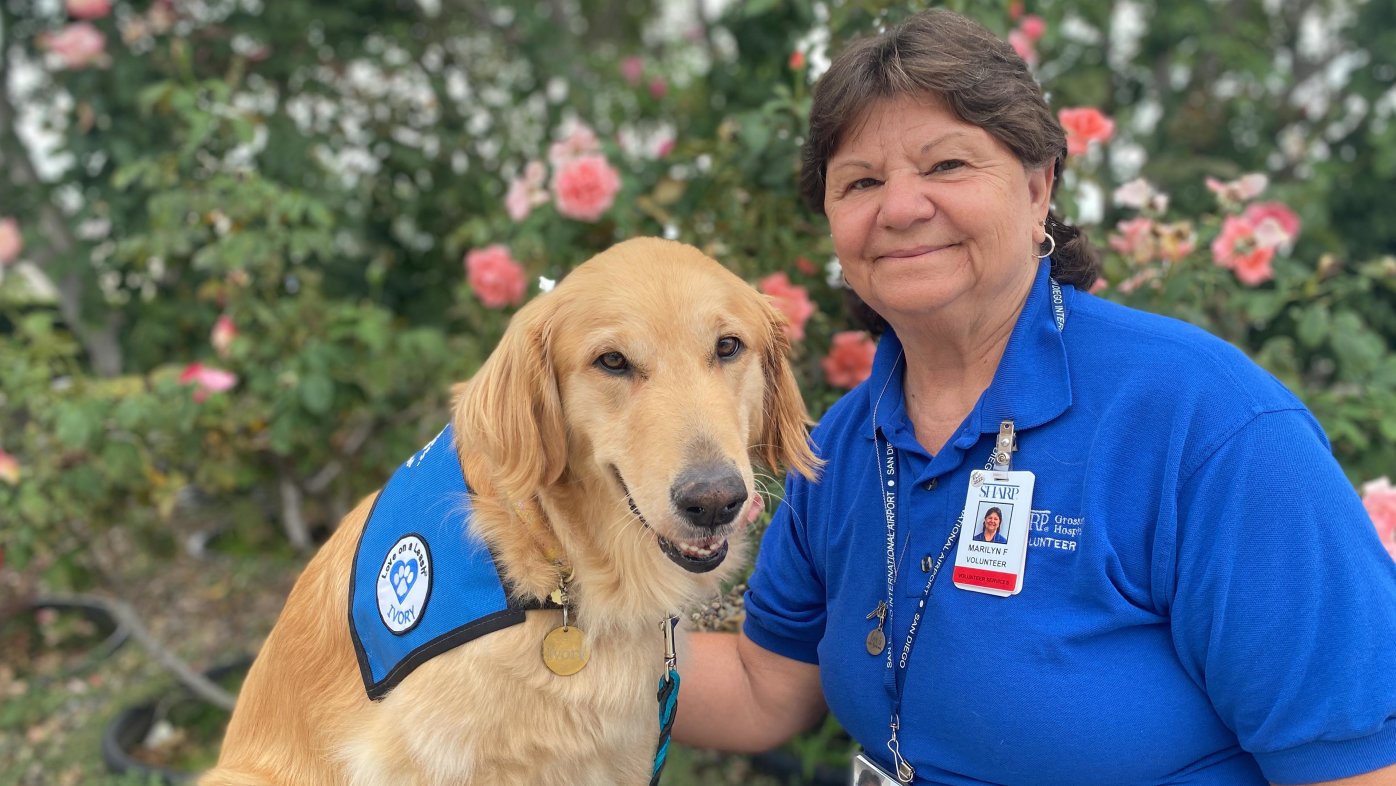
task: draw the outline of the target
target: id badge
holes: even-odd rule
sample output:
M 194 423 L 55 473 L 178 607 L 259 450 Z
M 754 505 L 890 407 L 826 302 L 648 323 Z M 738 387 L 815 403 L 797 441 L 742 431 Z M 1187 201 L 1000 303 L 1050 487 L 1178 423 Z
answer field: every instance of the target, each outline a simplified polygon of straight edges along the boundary
M 893 776 L 882 769 L 862 751 L 854 756 L 852 764 L 851 786 L 903 786 Z
M 976 470 L 971 473 L 962 515 L 962 527 L 953 572 L 953 584 L 961 589 L 1006 597 L 1022 591 L 1035 477 L 1031 471 Z

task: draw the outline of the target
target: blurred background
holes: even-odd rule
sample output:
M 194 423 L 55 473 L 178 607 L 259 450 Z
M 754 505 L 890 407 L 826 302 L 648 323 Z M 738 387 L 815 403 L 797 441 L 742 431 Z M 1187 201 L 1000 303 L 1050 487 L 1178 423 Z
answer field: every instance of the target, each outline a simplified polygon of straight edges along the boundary
M 789 316 L 799 381 L 814 417 L 868 373 L 874 340 L 845 319 L 827 226 L 796 198 L 798 156 L 812 83 L 842 44 L 929 4 L 875 0 L 553 0 L 515 4 L 441 0 L 0 0 L 0 784 L 140 784 L 177 780 L 211 763 L 240 667 L 258 648 L 299 568 L 347 510 L 443 425 L 451 384 L 473 373 L 520 304 L 614 241 L 643 233 L 694 243 L 772 296 Z M 1107 270 L 1096 294 L 1194 322 L 1238 345 L 1297 392 L 1318 416 L 1392 552 L 1396 552 L 1396 356 L 1396 222 L 1390 218 L 1396 167 L 1396 5 L 1384 0 L 999 0 L 946 3 L 1000 33 L 1029 61 L 1068 131 L 1071 150 L 1056 206 L 1103 250 Z M 678 751 L 666 783 L 809 783 L 845 768 L 847 744 L 833 721 L 771 758 Z M 700 625 L 731 627 L 741 610 L 730 598 L 698 612 Z

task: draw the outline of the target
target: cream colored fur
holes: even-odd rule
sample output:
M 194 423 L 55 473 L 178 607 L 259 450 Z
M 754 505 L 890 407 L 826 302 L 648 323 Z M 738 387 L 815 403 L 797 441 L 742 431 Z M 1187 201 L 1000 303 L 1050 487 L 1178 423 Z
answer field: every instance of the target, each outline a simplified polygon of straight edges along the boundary
M 756 495 L 752 464 L 814 472 L 804 407 L 788 366 L 782 316 L 749 285 L 690 246 L 646 237 L 617 245 L 577 268 L 551 293 L 540 295 L 516 314 L 499 346 L 472 380 L 458 387 L 454 411 L 458 453 L 474 493 L 474 522 L 519 595 L 540 599 L 557 586 L 556 555 L 572 565 L 575 620 L 592 647 L 589 665 L 571 677 L 553 675 L 539 655 L 544 635 L 560 624 L 560 611 L 529 612 L 525 623 L 481 637 L 427 661 L 379 702 L 367 699 L 346 622 L 353 553 L 374 497 L 363 500 L 307 566 L 244 684 L 216 768 L 202 777 L 201 786 L 427 786 L 431 784 L 558 785 L 648 784 L 658 733 L 656 690 L 663 664 L 661 619 L 715 593 L 745 559 L 742 531 Z M 689 573 L 660 552 L 655 532 L 672 539 L 693 535 L 670 502 L 673 480 L 686 466 L 715 460 L 732 462 L 745 480 L 749 500 L 728 532 L 732 551 L 718 570 Z M 607 375 L 594 362 L 608 352 L 621 352 L 635 367 L 629 376 Z M 719 360 L 714 347 L 726 336 L 739 337 L 745 349 L 733 360 Z M 631 512 L 617 474 L 623 479 L 650 529 Z

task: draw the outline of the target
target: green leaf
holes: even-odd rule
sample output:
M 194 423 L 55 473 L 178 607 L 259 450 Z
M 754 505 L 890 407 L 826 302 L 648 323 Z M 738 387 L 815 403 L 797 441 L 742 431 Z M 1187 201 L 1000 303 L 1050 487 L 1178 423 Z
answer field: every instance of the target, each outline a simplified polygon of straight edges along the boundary
M 330 377 L 323 374 L 311 372 L 302 376 L 298 388 L 298 392 L 301 403 L 309 411 L 318 415 L 322 415 L 328 412 L 333 404 L 334 394 L 334 384 Z
M 59 411 L 55 428 L 55 435 L 59 441 L 70 447 L 82 447 L 88 444 L 96 428 L 96 419 L 91 412 L 78 406 L 66 406 Z
M 1328 336 L 1330 325 L 1330 316 L 1327 308 L 1322 305 L 1314 305 L 1304 311 L 1297 326 L 1297 337 L 1305 347 L 1312 348 L 1320 346 Z

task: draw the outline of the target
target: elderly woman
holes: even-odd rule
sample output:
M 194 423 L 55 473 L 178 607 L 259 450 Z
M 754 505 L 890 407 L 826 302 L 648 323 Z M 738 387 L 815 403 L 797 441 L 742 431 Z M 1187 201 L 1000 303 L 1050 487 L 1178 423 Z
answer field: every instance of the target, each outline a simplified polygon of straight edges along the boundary
M 892 782 L 931 784 L 1396 784 L 1396 570 L 1315 420 L 1295 397 L 1233 347 L 1186 324 L 1124 308 L 1086 294 L 1098 266 L 1083 237 L 1049 209 L 1065 150 L 1063 132 L 1022 60 L 986 29 L 952 12 L 928 11 L 844 51 L 816 86 L 801 185 L 810 206 L 826 214 L 848 286 L 886 324 L 871 377 L 830 409 L 812 436 L 827 465 L 817 484 L 794 476 L 760 548 L 740 634 L 694 634 L 685 653 L 677 737 L 691 744 L 739 751 L 770 748 L 817 721 L 827 707 Z M 977 581 L 964 550 L 1013 551 L 1014 518 L 1008 547 L 967 543 L 981 497 L 1010 500 L 1024 523 L 1023 560 L 1003 559 L 1002 584 Z M 996 652 L 995 674 L 983 676 L 980 658 Z

